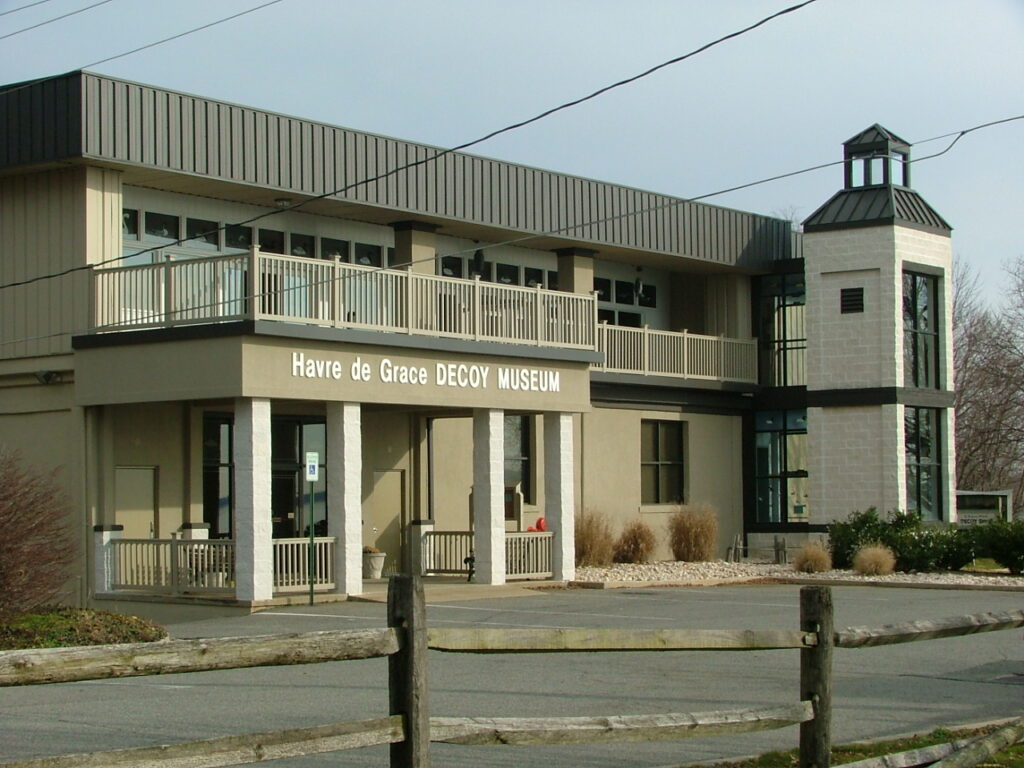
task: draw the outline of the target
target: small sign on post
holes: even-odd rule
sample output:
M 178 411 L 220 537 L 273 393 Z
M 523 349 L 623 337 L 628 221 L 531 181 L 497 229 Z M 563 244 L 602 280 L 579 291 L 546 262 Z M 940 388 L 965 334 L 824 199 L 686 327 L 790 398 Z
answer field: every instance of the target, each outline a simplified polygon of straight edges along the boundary
M 315 527 L 314 523 L 315 507 L 315 491 L 314 484 L 319 480 L 319 452 L 305 452 L 305 479 L 310 483 L 309 490 L 310 507 L 308 517 L 309 543 L 307 572 L 309 587 L 309 604 L 314 605 L 314 593 L 316 569 L 315 564 L 316 555 L 315 544 Z
M 316 482 L 319 478 L 319 456 L 318 452 L 306 452 L 305 457 L 306 475 L 305 480 L 312 482 Z

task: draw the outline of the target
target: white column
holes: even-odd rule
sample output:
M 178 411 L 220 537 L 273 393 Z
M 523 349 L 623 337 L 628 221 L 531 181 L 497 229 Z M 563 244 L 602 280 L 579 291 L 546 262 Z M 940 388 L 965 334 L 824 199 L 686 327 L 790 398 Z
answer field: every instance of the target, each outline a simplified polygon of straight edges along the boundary
M 235 501 L 234 537 L 236 550 L 235 575 L 237 600 L 250 602 L 269 600 L 273 595 L 273 567 L 271 505 L 271 447 L 270 400 L 263 398 L 238 398 L 235 402 L 233 438 L 233 450 Z
M 505 561 L 504 490 L 504 414 L 502 410 L 481 409 L 473 412 L 473 469 L 474 473 L 473 494 L 475 580 L 479 583 L 497 585 L 505 583 L 506 569 Z
M 328 535 L 336 539 L 334 570 L 336 592 L 353 595 L 362 593 L 362 489 L 361 406 L 357 403 L 327 402 L 327 436 L 328 454 L 326 471 L 328 500 Z
M 553 532 L 552 549 L 553 579 L 569 581 L 575 578 L 574 514 L 575 508 L 573 429 L 572 415 L 567 413 L 544 413 L 544 446 L 545 514 L 548 530 Z

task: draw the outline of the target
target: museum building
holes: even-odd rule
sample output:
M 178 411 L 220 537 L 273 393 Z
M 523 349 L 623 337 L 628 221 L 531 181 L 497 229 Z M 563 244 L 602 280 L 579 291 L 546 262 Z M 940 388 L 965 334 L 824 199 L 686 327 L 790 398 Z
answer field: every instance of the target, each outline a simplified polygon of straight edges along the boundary
M 754 553 L 782 537 L 793 546 L 858 508 L 906 509 L 943 522 L 954 518 L 950 227 L 910 186 L 910 145 L 877 124 L 844 142 L 840 190 L 805 221 L 802 235 L 788 221 L 346 129 L 80 71 L 0 89 L 0 442 L 41 473 L 54 470 L 67 491 L 79 557 L 71 587 L 83 605 L 159 595 L 263 605 L 292 593 L 359 595 L 364 589 L 364 547 L 381 550 L 385 573 L 468 574 L 484 585 L 517 578 L 574 578 L 574 520 L 603 513 L 616 533 L 635 519 L 649 523 L 660 538 L 656 557 L 667 558 L 666 520 L 684 505 L 708 504 L 719 518 L 719 552 Z

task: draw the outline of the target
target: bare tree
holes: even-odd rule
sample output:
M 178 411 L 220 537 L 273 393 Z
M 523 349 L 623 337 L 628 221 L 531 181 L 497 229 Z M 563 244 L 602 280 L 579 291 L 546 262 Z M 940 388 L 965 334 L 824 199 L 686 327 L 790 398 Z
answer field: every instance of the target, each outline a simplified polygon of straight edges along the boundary
M 1024 257 L 1019 257 L 1004 268 L 1007 279 L 1003 304 L 995 309 L 984 306 L 980 300 L 977 278 L 961 259 L 957 261 L 954 278 L 954 354 L 955 358 L 957 478 L 958 487 L 967 490 L 1013 490 L 1015 507 L 1020 509 L 1024 503 Z
M 74 551 L 68 528 L 68 502 L 53 475 L 38 475 L 26 470 L 16 453 L 0 449 L 0 530 L 4 531 L 0 538 L 0 617 L 31 610 L 54 601 L 68 578 L 68 567 L 73 559 Z

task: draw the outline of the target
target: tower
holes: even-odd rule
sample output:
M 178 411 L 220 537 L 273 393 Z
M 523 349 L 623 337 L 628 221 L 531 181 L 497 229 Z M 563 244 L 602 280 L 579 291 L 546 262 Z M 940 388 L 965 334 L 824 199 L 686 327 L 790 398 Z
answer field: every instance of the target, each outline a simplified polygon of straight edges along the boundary
M 955 471 L 953 391 L 951 226 L 910 186 L 910 144 L 876 123 L 844 143 L 844 186 L 803 223 L 807 310 L 808 500 L 812 523 L 826 523 L 845 518 L 851 511 L 867 509 L 917 511 L 927 520 L 955 520 Z

